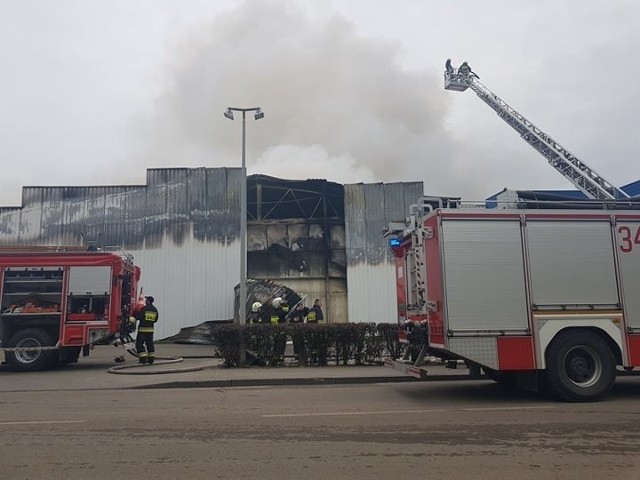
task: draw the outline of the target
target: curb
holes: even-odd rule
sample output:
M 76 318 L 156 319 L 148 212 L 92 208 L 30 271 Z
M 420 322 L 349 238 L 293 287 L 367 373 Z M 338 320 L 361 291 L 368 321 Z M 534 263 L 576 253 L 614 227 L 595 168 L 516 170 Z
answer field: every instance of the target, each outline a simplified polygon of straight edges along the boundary
M 310 378 L 291 378 L 249 379 L 210 380 L 200 381 L 177 381 L 128 387 L 129 389 L 206 388 L 260 387 L 266 386 L 324 385 L 337 385 L 383 383 L 400 383 L 434 381 L 488 380 L 486 376 L 452 375 L 434 375 L 421 379 L 409 376 L 395 377 L 384 376 L 358 377 L 332 377 Z

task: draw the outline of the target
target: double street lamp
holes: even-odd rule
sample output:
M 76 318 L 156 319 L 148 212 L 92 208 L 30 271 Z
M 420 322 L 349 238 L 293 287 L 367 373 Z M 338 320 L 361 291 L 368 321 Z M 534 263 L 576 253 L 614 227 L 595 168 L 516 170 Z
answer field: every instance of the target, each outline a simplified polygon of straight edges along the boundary
M 225 117 L 234 121 L 234 112 L 242 112 L 242 174 L 240 202 L 241 203 L 240 220 L 240 239 L 241 243 L 239 299 L 238 322 L 242 324 L 246 321 L 246 316 L 247 292 L 246 288 L 247 270 L 246 266 L 247 252 L 247 245 L 246 241 L 247 233 L 247 186 L 246 163 L 246 116 L 247 112 L 254 112 L 254 119 L 257 120 L 264 118 L 264 114 L 260 107 L 244 108 L 229 107 L 224 113 Z

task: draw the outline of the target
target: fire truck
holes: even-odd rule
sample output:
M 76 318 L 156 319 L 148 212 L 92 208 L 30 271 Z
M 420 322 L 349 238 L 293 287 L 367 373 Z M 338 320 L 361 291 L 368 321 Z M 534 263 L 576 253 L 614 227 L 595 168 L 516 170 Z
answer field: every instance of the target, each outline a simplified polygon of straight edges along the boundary
M 422 326 L 426 334 L 418 358 L 390 361 L 388 366 L 420 378 L 427 372 L 421 362 L 427 354 L 451 361 L 461 361 L 497 381 L 533 386 L 565 401 L 591 401 L 601 399 L 610 392 L 619 369 L 630 370 L 640 366 L 640 296 L 637 291 L 640 280 L 640 210 L 534 210 L 467 208 L 432 208 L 427 204 L 423 214 L 415 214 L 415 223 L 402 234 L 391 237 L 395 256 L 398 299 L 398 317 L 402 326 Z
M 588 200 L 567 205 L 549 204 L 536 211 L 516 202 L 487 209 L 444 199 L 424 198 L 413 206 L 405 224 L 390 225 L 387 233 L 395 256 L 399 323 L 403 326 L 400 340 L 418 345 L 419 349 L 408 348 L 404 358 L 387 362 L 389 366 L 422 379 L 427 374 L 422 361 L 429 354 L 456 365 L 464 361 L 474 375 L 483 372 L 496 381 L 534 388 L 566 401 L 594 401 L 608 395 L 619 372 L 640 367 L 640 295 L 636 294 L 640 280 L 640 203 L 602 177 L 482 84 L 466 62 L 456 69 L 447 61 L 443 80 L 446 89 L 460 92 L 470 89 L 560 173 L 584 193 Z
M 35 371 L 76 362 L 82 352 L 86 357 L 94 344 L 129 336 L 129 316 L 134 312 L 140 269 L 134 265 L 132 256 L 123 252 L 88 250 L 84 247 L 1 247 L 0 252 L 0 349 L 11 369 L 18 371 Z

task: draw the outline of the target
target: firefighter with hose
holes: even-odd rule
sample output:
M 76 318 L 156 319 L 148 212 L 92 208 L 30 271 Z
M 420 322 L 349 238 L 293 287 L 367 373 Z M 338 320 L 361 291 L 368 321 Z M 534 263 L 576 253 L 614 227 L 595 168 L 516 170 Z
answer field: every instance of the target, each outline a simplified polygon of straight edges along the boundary
M 136 339 L 136 350 L 138 354 L 139 363 L 152 365 L 155 361 L 154 332 L 154 326 L 159 317 L 158 309 L 153 305 L 154 301 L 154 297 L 150 296 L 145 296 L 145 306 L 137 313 L 135 318 L 139 322 L 138 327 L 138 331 Z

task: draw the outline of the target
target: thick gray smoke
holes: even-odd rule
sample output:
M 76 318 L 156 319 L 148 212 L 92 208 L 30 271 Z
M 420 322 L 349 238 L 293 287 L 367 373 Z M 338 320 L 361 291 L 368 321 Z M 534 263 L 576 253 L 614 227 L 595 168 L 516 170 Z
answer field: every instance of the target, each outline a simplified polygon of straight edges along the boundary
M 214 22 L 191 33 L 172 49 L 155 112 L 145 121 L 140 154 L 157 166 L 239 166 L 241 140 L 241 115 L 233 123 L 222 116 L 227 107 L 261 107 L 266 114 L 263 120 L 255 121 L 252 114 L 247 116 L 247 161 L 249 173 L 261 173 L 286 178 L 325 178 L 338 182 L 407 181 L 425 180 L 430 193 L 451 194 L 464 185 L 467 193 L 473 172 L 455 165 L 454 145 L 444 128 L 448 97 L 442 89 L 440 71 L 407 71 L 401 67 L 402 49 L 398 44 L 383 39 L 358 37 L 352 22 L 336 14 L 318 16 L 290 3 L 259 0 L 247 2 L 217 17 Z M 448 192 L 438 187 L 445 184 Z

